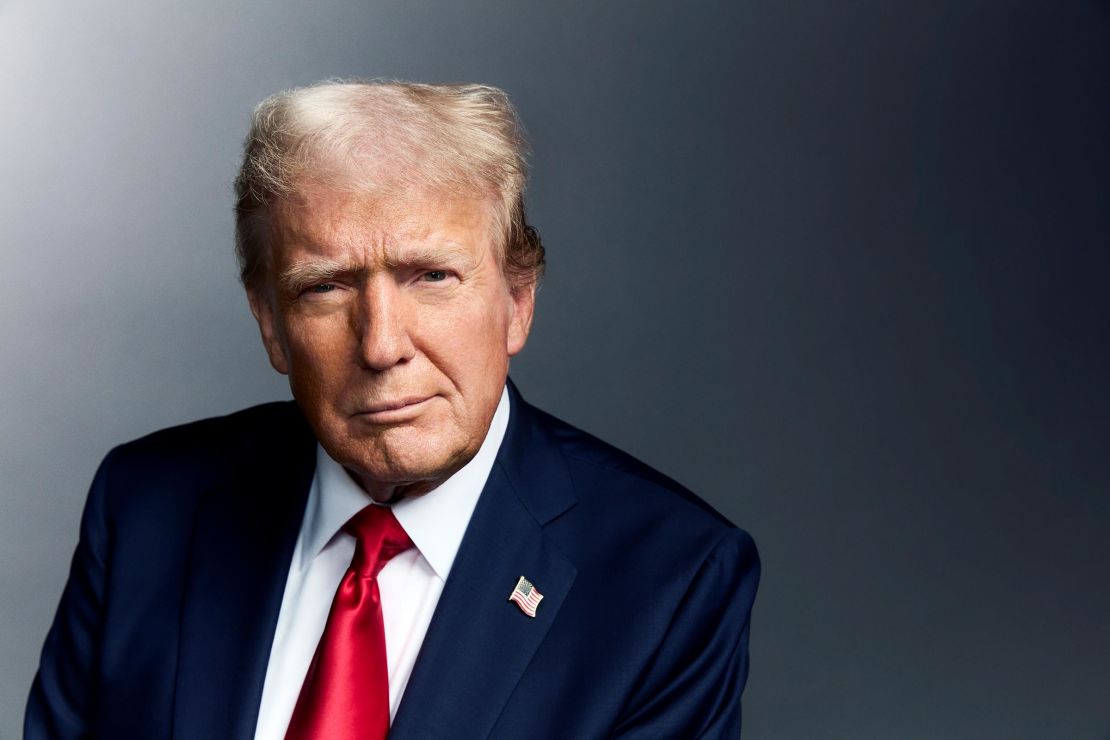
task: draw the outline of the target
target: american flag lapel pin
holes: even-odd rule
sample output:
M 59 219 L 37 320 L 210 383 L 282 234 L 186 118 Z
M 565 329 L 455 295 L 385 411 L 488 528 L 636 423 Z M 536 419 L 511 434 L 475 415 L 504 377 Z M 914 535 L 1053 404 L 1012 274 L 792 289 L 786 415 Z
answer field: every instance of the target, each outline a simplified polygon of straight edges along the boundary
M 536 618 L 536 610 L 543 596 L 535 587 L 534 585 L 523 576 L 520 576 L 508 599 L 511 602 L 515 602 L 522 612 L 532 618 Z

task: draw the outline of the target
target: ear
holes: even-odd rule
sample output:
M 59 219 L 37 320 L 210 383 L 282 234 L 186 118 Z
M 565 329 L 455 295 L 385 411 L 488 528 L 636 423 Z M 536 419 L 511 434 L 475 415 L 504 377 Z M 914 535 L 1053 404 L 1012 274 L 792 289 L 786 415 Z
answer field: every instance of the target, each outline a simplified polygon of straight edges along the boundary
M 511 305 L 511 312 L 507 338 L 507 352 L 510 357 L 514 356 L 522 350 L 529 334 L 534 312 L 536 288 L 536 284 L 534 281 L 529 284 L 512 289 L 510 293 Z
M 259 326 L 261 336 L 271 364 L 276 371 L 282 374 L 288 374 L 288 359 L 276 320 L 273 297 L 254 289 L 248 289 L 248 298 L 251 310 Z

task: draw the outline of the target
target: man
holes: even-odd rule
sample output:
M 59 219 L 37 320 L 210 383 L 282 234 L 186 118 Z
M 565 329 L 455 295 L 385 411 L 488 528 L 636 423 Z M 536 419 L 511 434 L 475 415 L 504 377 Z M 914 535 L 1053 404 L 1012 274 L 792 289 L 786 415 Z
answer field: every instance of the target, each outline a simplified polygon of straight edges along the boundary
M 752 540 L 676 483 L 599 441 L 527 405 L 507 378 L 509 361 L 526 343 L 545 257 L 537 233 L 525 222 L 523 142 L 505 94 L 484 86 L 328 83 L 276 95 L 256 108 L 237 185 L 237 242 L 242 278 L 271 364 L 288 377 L 296 403 L 271 404 L 157 433 L 114 449 L 103 462 L 90 492 L 73 567 L 33 685 L 26 720 L 27 738 L 385 738 L 738 738 L 741 694 L 747 675 L 748 621 L 760 570 Z

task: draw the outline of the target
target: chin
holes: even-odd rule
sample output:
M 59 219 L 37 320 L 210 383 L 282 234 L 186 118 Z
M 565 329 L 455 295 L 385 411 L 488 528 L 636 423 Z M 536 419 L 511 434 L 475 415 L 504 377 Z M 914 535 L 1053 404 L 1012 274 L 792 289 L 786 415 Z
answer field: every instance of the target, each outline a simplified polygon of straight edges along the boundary
M 449 434 L 434 434 L 409 426 L 402 426 L 379 431 L 371 435 L 347 437 L 334 446 L 325 443 L 325 448 L 337 462 L 373 482 L 388 485 L 399 485 L 424 481 L 442 481 L 457 471 L 476 454 L 479 446 L 469 445 Z

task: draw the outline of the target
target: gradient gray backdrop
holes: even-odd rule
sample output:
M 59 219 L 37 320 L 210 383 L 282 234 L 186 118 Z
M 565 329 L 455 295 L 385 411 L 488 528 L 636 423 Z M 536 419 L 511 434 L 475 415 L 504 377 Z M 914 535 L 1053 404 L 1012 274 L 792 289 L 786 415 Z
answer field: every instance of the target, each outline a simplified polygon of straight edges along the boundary
M 341 74 L 494 83 L 512 92 L 535 146 L 531 212 L 549 247 L 550 268 L 530 346 L 512 370 L 528 399 L 614 442 L 690 486 L 755 535 L 764 559 L 764 580 L 754 614 L 745 728 L 749 738 L 1110 738 L 1110 548 L 1107 249 L 1110 244 L 1110 11 L 1106 2 L 931 1 L 648 3 L 373 0 L 160 3 L 0 1 L 0 486 L 0 737 L 16 738 L 29 681 L 67 570 L 83 499 L 97 462 L 112 445 L 154 429 L 288 395 L 266 361 L 234 273 L 230 187 L 250 107 L 274 90 Z

